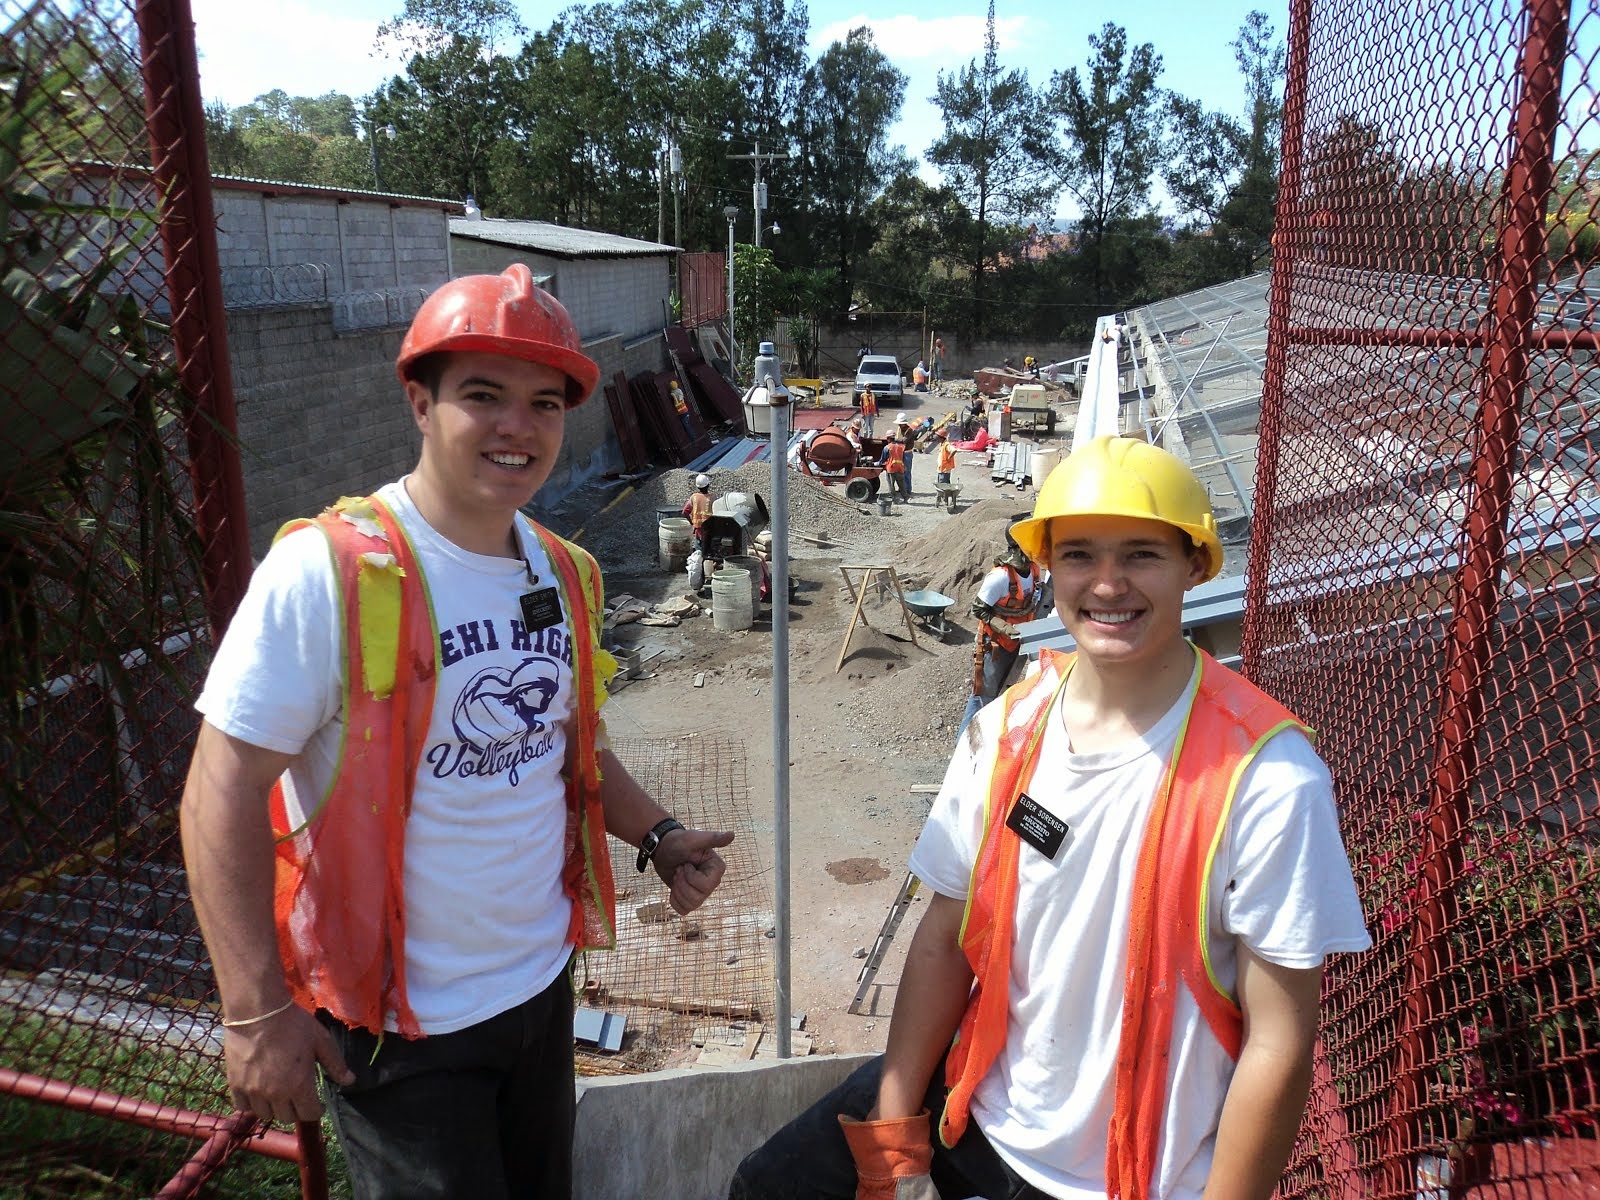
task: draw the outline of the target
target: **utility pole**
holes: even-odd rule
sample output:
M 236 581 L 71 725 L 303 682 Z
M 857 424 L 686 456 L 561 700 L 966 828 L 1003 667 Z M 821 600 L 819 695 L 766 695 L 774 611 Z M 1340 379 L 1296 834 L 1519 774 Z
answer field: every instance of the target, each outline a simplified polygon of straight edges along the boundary
M 754 209 L 754 246 L 761 247 L 762 228 L 762 211 L 766 206 L 766 188 L 762 178 L 762 161 L 773 161 L 786 160 L 794 156 L 786 153 L 782 154 L 771 152 L 763 154 L 760 149 L 759 141 L 756 141 L 754 154 L 729 154 L 729 158 L 735 160 L 749 160 L 754 162 L 755 178 L 753 192 Z
M 665 234 L 665 205 L 667 182 L 667 154 L 658 148 L 657 164 L 658 168 L 658 215 L 657 244 L 664 242 Z

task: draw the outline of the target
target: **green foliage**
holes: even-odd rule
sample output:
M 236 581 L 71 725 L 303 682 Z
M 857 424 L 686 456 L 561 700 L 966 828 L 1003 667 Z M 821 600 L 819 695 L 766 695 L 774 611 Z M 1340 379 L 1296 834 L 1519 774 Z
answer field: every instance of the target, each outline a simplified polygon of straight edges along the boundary
M 734 283 L 735 340 L 740 363 L 736 367 L 739 377 L 746 378 L 760 341 L 773 339 L 775 333 L 778 308 L 784 297 L 784 281 L 769 248 L 738 244 L 735 248 Z
M 1057 165 L 1047 109 L 1041 96 L 1030 86 L 1025 72 L 1000 69 L 994 23 L 994 2 L 990 0 L 982 63 L 975 60 L 956 73 L 939 72 L 935 101 L 944 116 L 945 132 L 926 152 L 972 217 L 962 256 L 972 283 L 968 328 L 980 337 L 991 325 L 991 315 L 985 304 L 987 278 L 994 270 L 1002 241 L 1000 226 L 1044 217 L 1057 189 L 1054 176 Z
M 808 73 L 800 127 L 802 186 L 816 201 L 810 213 L 807 234 L 819 257 L 831 265 L 836 283 L 834 311 L 846 311 L 852 298 L 858 260 L 866 249 L 872 226 L 867 210 L 890 178 L 911 168 L 903 153 L 889 144 L 888 135 L 901 110 L 907 81 L 875 45 L 869 28 L 851 29 L 845 41 L 831 43 Z

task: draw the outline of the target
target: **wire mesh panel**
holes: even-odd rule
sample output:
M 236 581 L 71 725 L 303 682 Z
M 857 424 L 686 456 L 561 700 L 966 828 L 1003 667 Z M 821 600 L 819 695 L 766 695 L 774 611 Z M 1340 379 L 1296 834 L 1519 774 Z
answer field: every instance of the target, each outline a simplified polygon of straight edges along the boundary
M 229 581 L 243 580 L 241 511 L 224 481 L 228 382 L 220 319 L 206 316 L 208 269 L 201 259 L 208 179 L 191 168 L 204 160 L 193 71 L 184 77 L 172 31 L 190 27 L 172 4 L 0 2 L 0 239 L 0 386 L 7 420 L 0 424 L 0 747 L 6 815 L 0 826 L 0 1195 L 149 1195 L 173 1178 L 197 1147 L 188 1138 L 236 1139 L 218 1057 L 212 982 L 180 865 L 175 811 L 195 724 L 189 704 L 209 645 L 208 619 L 231 607 Z M 115 1107 L 124 1119 L 116 1125 L 86 1114 Z
M 626 1019 L 622 1045 L 613 1050 L 580 1046 L 579 1070 L 591 1074 L 640 1072 L 693 1061 L 696 1043 L 731 1044 L 756 1050 L 773 1012 L 772 901 L 753 823 L 743 744 L 730 738 L 696 735 L 668 739 L 616 738 L 611 747 L 632 776 L 689 827 L 733 831 L 735 842 L 720 852 L 728 867 L 724 880 L 702 908 L 685 918 L 671 911 L 665 889 L 653 871 L 637 873 L 632 847 L 610 842 L 617 897 L 617 946 L 613 951 L 588 954 L 583 959 L 584 990 L 579 1003 Z M 776 1036 L 765 1038 L 769 1052 Z
M 1377 946 L 1331 964 L 1310 1114 L 1284 1192 L 1296 1196 L 1588 1196 L 1600 1190 L 1600 801 L 1594 785 L 1600 721 L 1597 446 L 1600 388 L 1590 276 L 1600 244 L 1594 68 L 1600 21 L 1592 6 L 1558 3 L 1324 4 L 1293 4 L 1290 67 L 1244 651 L 1247 670 L 1315 727 L 1339 788 L 1344 834 Z

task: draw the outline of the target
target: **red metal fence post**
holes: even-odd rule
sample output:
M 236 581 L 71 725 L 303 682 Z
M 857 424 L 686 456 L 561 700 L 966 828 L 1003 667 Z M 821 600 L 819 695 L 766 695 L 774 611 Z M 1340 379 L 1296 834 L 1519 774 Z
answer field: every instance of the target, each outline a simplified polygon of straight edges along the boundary
M 187 427 L 197 524 L 203 544 L 207 613 L 214 635 L 224 629 L 248 583 L 251 564 L 242 469 L 234 435 L 237 427 L 216 234 L 193 21 L 188 0 L 138 0 L 136 11 L 153 173 L 159 202 L 166 282 L 173 315 L 172 332 L 179 376 L 189 403 Z
M 1521 91 L 1515 109 L 1496 258 L 1493 309 L 1477 424 L 1471 495 L 1465 526 L 1466 546 L 1456 584 L 1449 642 L 1446 687 L 1423 836 L 1421 896 L 1415 912 L 1405 978 L 1403 1023 L 1397 1044 L 1388 1125 L 1392 1155 L 1386 1159 L 1391 1188 L 1403 1192 L 1411 1183 L 1402 1173 L 1418 1143 L 1416 1121 L 1425 1101 L 1423 1069 L 1430 1056 L 1431 1023 L 1438 1008 L 1438 990 L 1464 857 L 1461 834 L 1469 825 L 1469 792 L 1478 775 L 1477 742 L 1483 723 L 1490 645 L 1504 568 L 1512 473 L 1522 406 L 1528 383 L 1529 332 L 1535 312 L 1538 264 L 1544 253 L 1544 202 L 1551 186 L 1553 136 L 1560 119 L 1560 82 L 1568 32 L 1565 0 L 1526 0 L 1526 32 L 1519 60 Z
M 1272 514 L 1276 495 L 1289 338 L 1290 311 L 1300 219 L 1298 213 L 1301 192 L 1311 35 L 1311 0 L 1293 0 L 1290 11 L 1289 48 L 1283 117 L 1280 177 L 1273 227 L 1273 267 L 1269 298 L 1267 351 L 1263 371 L 1260 424 L 1258 430 L 1254 510 L 1257 514 Z M 1253 524 L 1247 570 L 1245 613 L 1240 652 L 1245 675 L 1254 677 L 1259 669 L 1273 529 L 1270 520 L 1257 519 Z

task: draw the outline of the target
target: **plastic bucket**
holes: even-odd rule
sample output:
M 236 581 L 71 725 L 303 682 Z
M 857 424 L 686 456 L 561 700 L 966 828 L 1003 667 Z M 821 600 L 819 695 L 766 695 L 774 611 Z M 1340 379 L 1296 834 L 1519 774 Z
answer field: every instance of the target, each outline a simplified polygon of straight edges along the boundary
M 1051 447 L 1038 449 L 1033 452 L 1030 470 L 1032 483 L 1035 490 L 1040 488 L 1049 474 L 1060 461 L 1059 449 Z
M 689 520 L 680 516 L 660 520 L 658 528 L 660 565 L 665 571 L 674 572 L 684 570 L 692 541 L 692 526 Z
M 715 571 L 711 579 L 713 625 L 718 630 L 727 633 L 751 628 L 750 575 L 744 568 L 725 568 Z
M 662 507 L 655 509 L 655 513 L 658 525 L 662 524 L 671 519 L 682 519 L 682 511 L 681 507 Z
M 759 617 L 760 609 L 760 594 L 763 566 L 759 557 L 752 555 L 730 555 L 724 561 L 724 566 L 729 569 L 742 568 L 750 574 L 751 600 L 751 616 L 753 621 Z

